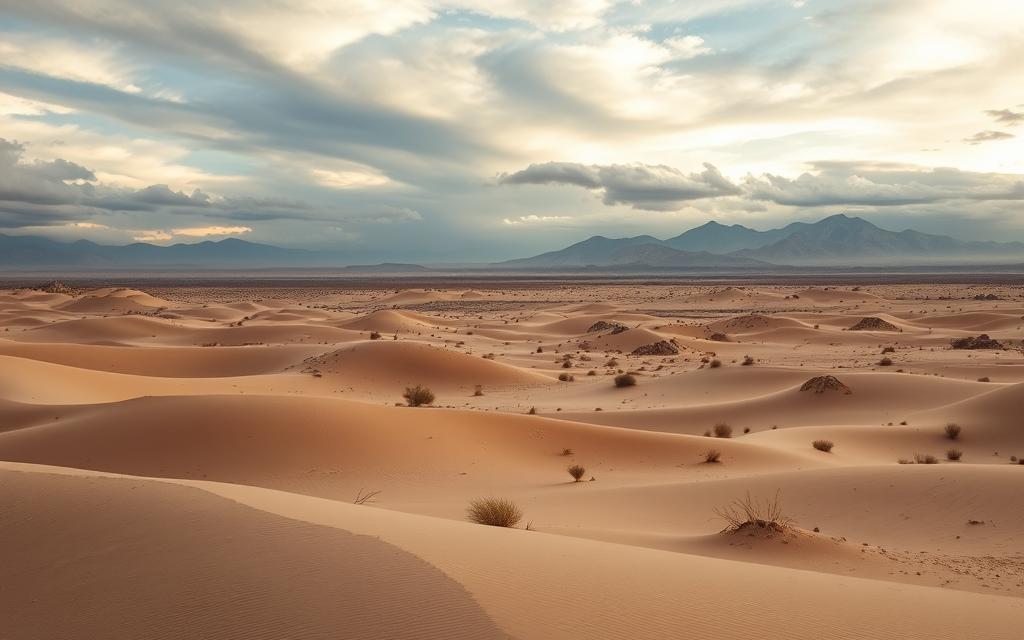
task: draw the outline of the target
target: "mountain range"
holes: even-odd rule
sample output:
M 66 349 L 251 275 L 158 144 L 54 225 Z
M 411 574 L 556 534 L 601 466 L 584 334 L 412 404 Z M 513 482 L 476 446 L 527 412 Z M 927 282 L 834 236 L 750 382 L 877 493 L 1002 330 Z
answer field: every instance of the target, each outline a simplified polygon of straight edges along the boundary
M 665 240 L 646 235 L 626 238 L 595 236 L 562 249 L 529 257 L 482 266 L 487 269 L 542 270 L 593 268 L 617 270 L 646 268 L 687 270 L 702 269 L 756 270 L 782 266 L 851 266 L 989 264 L 1024 261 L 1024 243 L 971 242 L 910 230 L 896 232 L 885 230 L 861 218 L 838 214 L 813 223 L 796 222 L 777 229 L 759 231 L 740 225 L 727 226 L 712 221 Z M 85 240 L 68 243 L 35 236 L 11 236 L 0 234 L 0 267 L 23 270 L 46 269 L 213 268 L 275 268 L 298 267 L 342 268 L 352 272 L 411 272 L 428 270 L 421 265 L 399 264 L 346 266 L 346 256 L 340 252 L 291 249 L 233 239 L 164 246 L 141 243 L 125 245 L 102 245 Z
M 803 266 L 807 265 L 838 266 L 921 264 L 947 264 L 971 261 L 990 263 L 1001 261 L 1018 261 L 1024 258 L 1024 243 L 971 242 L 910 230 L 896 232 L 885 230 L 861 218 L 838 214 L 813 223 L 796 222 L 778 229 L 759 231 L 740 225 L 727 226 L 712 221 L 666 240 L 645 236 L 616 239 L 596 236 L 562 249 L 527 258 L 507 261 L 494 265 L 513 269 L 643 266 L 658 268 L 724 268 L 747 269 L 769 266 Z

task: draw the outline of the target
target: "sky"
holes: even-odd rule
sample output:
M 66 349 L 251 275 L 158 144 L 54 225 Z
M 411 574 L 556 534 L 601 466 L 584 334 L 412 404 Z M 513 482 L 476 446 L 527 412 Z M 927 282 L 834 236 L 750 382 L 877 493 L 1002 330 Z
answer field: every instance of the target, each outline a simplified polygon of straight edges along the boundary
M 1019 0 L 624 0 L 343 0 L 327 1 L 0 0 L 0 233 L 117 244 L 194 242 L 232 237 L 282 246 L 342 251 L 354 261 L 470 262 L 515 258 L 555 249 L 594 235 L 671 237 L 711 219 L 763 229 L 847 212 L 893 230 L 910 228 L 968 239 L 1024 240 L 1024 3 Z

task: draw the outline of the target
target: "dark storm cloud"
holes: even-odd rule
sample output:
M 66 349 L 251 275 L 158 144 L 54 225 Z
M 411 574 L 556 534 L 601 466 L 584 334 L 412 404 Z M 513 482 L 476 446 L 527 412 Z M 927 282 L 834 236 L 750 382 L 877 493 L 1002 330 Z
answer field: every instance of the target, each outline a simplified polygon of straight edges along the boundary
M 667 211 L 679 209 L 688 201 L 740 194 L 741 190 L 722 175 L 714 165 L 704 163 L 704 171 L 688 174 L 664 165 L 586 165 L 562 162 L 551 162 L 532 165 L 521 171 L 499 176 L 501 184 L 560 184 L 571 185 L 602 192 L 604 203 L 610 205 L 625 204 L 637 209 Z

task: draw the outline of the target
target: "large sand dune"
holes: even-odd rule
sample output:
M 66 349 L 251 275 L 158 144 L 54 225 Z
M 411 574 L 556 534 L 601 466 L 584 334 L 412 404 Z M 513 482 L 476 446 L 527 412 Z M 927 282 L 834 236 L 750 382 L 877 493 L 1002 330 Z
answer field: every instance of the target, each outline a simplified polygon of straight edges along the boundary
M 0 547 L 9 551 L 0 565 L 0 619 L 11 638 L 766 638 L 1019 638 L 1024 624 L 1024 517 L 1019 497 L 1024 475 L 1023 293 L 1019 287 L 986 287 L 1000 299 L 984 301 L 966 286 L 721 286 L 540 283 L 491 289 L 475 283 L 447 289 L 106 288 L 54 294 L 26 289 L 0 292 Z M 727 531 L 719 510 L 749 495 L 754 502 L 777 498 L 788 521 Z M 488 496 L 508 498 L 524 512 L 516 528 L 488 527 L 466 521 L 469 501 Z M 953 350 L 949 340 L 985 332 L 1003 342 L 1004 350 Z M 434 392 L 433 406 L 408 407 L 402 392 L 417 384 Z M 633 349 L 671 339 L 679 353 L 632 356 Z M 582 465 L 579 483 L 566 470 Z

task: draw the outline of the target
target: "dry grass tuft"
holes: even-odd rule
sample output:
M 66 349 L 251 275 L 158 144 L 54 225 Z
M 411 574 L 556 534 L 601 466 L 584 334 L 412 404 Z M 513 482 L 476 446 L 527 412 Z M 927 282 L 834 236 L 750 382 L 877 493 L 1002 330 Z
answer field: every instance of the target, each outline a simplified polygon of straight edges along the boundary
M 636 377 L 628 373 L 615 376 L 614 383 L 617 388 L 622 388 L 626 387 L 635 386 L 637 382 Z
M 711 368 L 718 368 L 722 366 L 722 362 L 718 359 L 715 359 L 711 360 L 708 366 Z
M 733 430 L 731 426 L 726 423 L 718 423 L 714 425 L 713 430 L 715 437 L 722 438 L 731 438 Z
M 467 510 L 467 517 L 472 522 L 483 525 L 514 528 L 521 519 L 523 514 L 517 505 L 509 500 L 502 498 L 489 497 L 476 499 L 471 502 Z
M 585 473 L 585 469 L 583 466 L 576 464 L 577 465 L 572 465 L 567 468 L 568 473 L 572 476 L 575 482 L 580 482 Z
M 939 461 L 937 457 L 931 454 L 925 454 L 917 453 L 914 457 L 915 462 L 918 464 L 937 464 Z
M 947 449 L 946 456 L 947 460 L 952 461 L 959 461 L 962 456 L 962 451 L 954 448 Z
M 708 449 L 702 454 L 706 463 L 717 463 L 720 461 L 721 453 L 719 450 L 713 449 Z
M 364 491 L 361 487 L 354 501 L 354 504 L 361 505 L 373 502 L 373 499 L 383 491 L 381 490 Z
M 755 528 L 765 529 L 771 532 L 780 532 L 792 526 L 793 520 L 784 514 L 782 510 L 779 491 L 773 498 L 760 501 L 753 499 L 748 491 L 745 498 L 735 500 L 724 508 L 717 508 L 713 511 L 718 517 L 726 522 L 726 527 L 722 532 L 732 532 Z
M 403 397 L 406 399 L 408 405 L 412 407 L 417 407 L 423 405 L 428 405 L 434 402 L 435 397 L 433 393 L 430 389 L 419 385 L 412 387 L 406 387 Z
M 962 429 L 960 425 L 956 423 L 949 423 L 944 427 L 944 432 L 947 438 L 952 440 L 956 440 L 960 436 Z
M 812 445 L 815 449 L 826 453 L 831 451 L 834 445 L 832 441 L 823 439 L 813 440 Z

